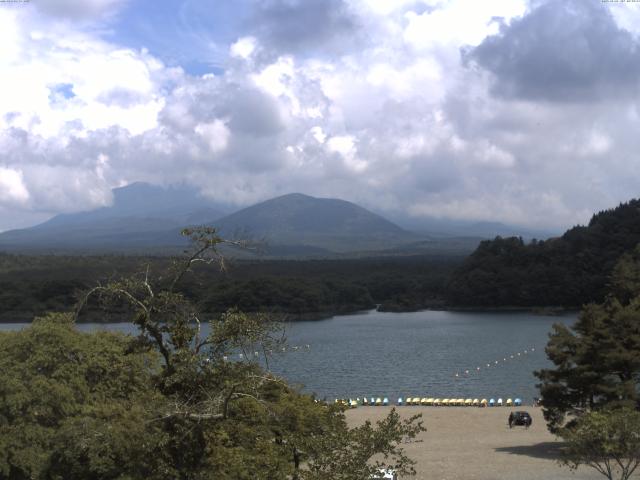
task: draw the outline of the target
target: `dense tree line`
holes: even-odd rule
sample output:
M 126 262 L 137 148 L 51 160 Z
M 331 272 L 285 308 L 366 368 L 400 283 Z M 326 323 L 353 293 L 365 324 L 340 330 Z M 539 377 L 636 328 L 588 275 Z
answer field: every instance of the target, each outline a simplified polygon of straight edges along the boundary
M 453 275 L 447 287 L 447 300 L 449 304 L 456 305 L 491 307 L 496 306 L 554 306 L 577 307 L 591 301 L 602 301 L 606 293 L 608 279 L 616 262 L 623 254 L 632 250 L 640 241 L 640 200 L 632 200 L 613 209 L 600 212 L 594 215 L 587 226 L 574 227 L 558 238 L 527 243 L 520 238 L 497 238 L 491 241 L 483 241 L 476 250 Z
M 408 256 L 400 257 L 324 260 L 235 260 L 224 273 L 204 268 L 195 268 L 193 273 L 180 287 L 183 293 L 207 312 L 222 312 L 237 306 L 245 311 L 267 311 L 288 314 L 289 318 L 329 315 L 373 308 L 379 303 L 386 310 L 414 310 L 443 303 L 444 287 L 450 274 L 461 261 L 461 257 Z M 149 267 L 151 274 L 158 274 L 170 265 L 167 257 L 97 256 L 44 256 L 0 255 L 0 321 L 29 320 L 48 311 L 67 311 L 75 304 L 78 292 L 99 282 L 106 282 Z M 100 320 L 108 317 L 96 310 Z M 108 318 L 117 319 L 117 310 Z

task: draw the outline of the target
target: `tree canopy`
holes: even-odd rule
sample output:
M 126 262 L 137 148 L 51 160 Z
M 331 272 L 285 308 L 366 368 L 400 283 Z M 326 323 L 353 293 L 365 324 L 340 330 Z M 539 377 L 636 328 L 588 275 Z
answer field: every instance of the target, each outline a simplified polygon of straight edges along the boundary
M 604 302 L 589 304 L 582 310 L 573 328 L 555 324 L 546 351 L 555 368 L 542 370 L 535 373 L 542 382 L 540 388 L 543 399 L 544 413 L 552 431 L 556 431 L 563 426 L 567 415 L 574 417 L 603 406 L 620 405 L 635 406 L 639 398 L 638 383 L 640 376 L 640 291 L 637 283 L 640 272 L 640 245 L 634 252 L 624 255 L 615 267 L 610 283 L 611 292 Z
M 579 419 L 573 428 L 565 430 L 562 435 L 566 443 L 561 462 L 573 469 L 577 469 L 580 465 L 585 465 L 594 469 L 610 480 L 618 479 L 627 480 L 637 469 L 640 464 L 640 413 L 633 409 L 627 408 L 589 412 Z
M 579 307 L 590 302 L 602 302 L 608 293 L 608 280 L 618 259 L 624 254 L 631 252 L 640 241 L 640 199 L 621 204 L 616 208 L 600 212 L 594 215 L 587 226 L 576 226 L 565 232 L 561 237 L 525 243 L 522 238 L 500 238 L 481 242 L 477 249 L 453 274 L 447 286 L 447 300 L 449 304 L 458 305 L 491 307 L 502 306 L 518 306 L 522 307 L 547 306 Z
M 140 334 L 136 337 L 104 332 L 82 333 L 75 329 L 74 316 L 63 314 L 47 315 L 21 331 L 0 334 L 0 479 L 182 479 L 186 480 L 291 478 L 298 479 L 365 479 L 381 465 L 396 468 L 400 474 L 412 474 L 413 464 L 400 447 L 401 440 L 414 437 L 424 429 L 418 416 L 402 420 L 394 410 L 379 424 L 348 428 L 342 406 L 326 404 L 296 390 L 264 368 L 254 355 L 244 355 L 243 361 L 228 361 L 231 352 L 259 352 L 264 356 L 281 341 L 276 324 L 263 315 L 249 315 L 233 310 L 219 316 L 205 316 L 177 287 L 195 265 L 221 262 L 215 247 L 223 241 L 212 228 L 185 232 L 194 242 L 194 250 L 157 279 L 146 272 L 99 285 L 87 292 L 75 313 L 80 316 L 89 301 L 105 310 L 127 308 Z M 202 336 L 201 323 L 209 322 L 209 333 Z

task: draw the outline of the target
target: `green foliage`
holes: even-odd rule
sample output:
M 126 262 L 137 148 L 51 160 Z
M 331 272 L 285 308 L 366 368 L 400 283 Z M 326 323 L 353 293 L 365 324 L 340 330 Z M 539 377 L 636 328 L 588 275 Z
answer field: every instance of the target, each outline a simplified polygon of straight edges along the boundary
M 193 272 L 179 283 L 177 290 L 198 305 L 199 310 L 210 314 L 223 312 L 236 307 L 246 312 L 264 311 L 286 315 L 290 319 L 328 316 L 373 308 L 378 303 L 385 310 L 413 310 L 443 304 L 444 287 L 451 272 L 461 262 L 460 257 L 399 256 L 395 257 L 331 260 L 292 260 L 236 261 L 225 272 L 213 271 L 204 265 L 194 265 Z M 78 292 L 89 289 L 97 283 L 107 284 L 119 279 L 127 278 L 147 269 L 151 278 L 166 277 L 166 270 L 171 267 L 170 259 L 163 257 L 101 256 L 66 257 L 62 256 L 17 256 L 0 254 L 0 321 L 27 321 L 48 311 L 71 311 L 78 299 Z M 80 321 L 121 321 L 127 319 L 124 305 L 112 305 L 108 313 L 91 301 Z
M 129 352 L 130 339 L 117 333 L 101 332 L 89 335 L 76 331 L 70 315 L 57 314 L 35 319 L 32 325 L 19 332 L 3 332 L 0 336 L 0 478 L 43 478 L 45 472 L 50 472 L 53 478 L 89 478 L 88 473 L 102 469 L 100 463 L 106 461 L 104 449 L 113 443 L 106 442 L 103 433 L 118 435 L 132 442 L 127 455 L 121 458 L 131 458 L 134 454 L 143 458 L 153 451 L 152 444 L 141 452 L 142 440 L 147 435 L 138 434 L 148 409 L 140 409 L 140 405 L 151 405 L 158 400 L 151 386 L 151 379 L 156 374 L 157 356 L 153 351 Z M 84 464 L 83 475 L 73 477 L 70 471 L 62 470 L 56 475 L 56 465 L 70 453 L 77 457 L 80 465 Z M 99 422 L 104 432 L 86 428 L 92 423 Z M 100 478 L 119 478 L 113 475 Z M 127 470 L 124 462 L 120 468 Z
M 136 338 L 110 333 L 79 333 L 69 315 L 57 313 L 38 320 L 24 330 L 0 334 L 0 479 L 141 479 L 228 480 L 290 478 L 366 479 L 376 464 L 372 457 L 398 468 L 400 473 L 412 473 L 412 464 L 398 444 L 424 430 L 417 416 L 402 422 L 394 411 L 374 428 L 369 424 L 349 430 L 341 407 L 320 403 L 294 389 L 262 368 L 252 352 L 266 352 L 280 344 L 278 326 L 262 315 L 252 315 L 233 310 L 219 316 L 205 317 L 180 289 L 180 283 L 195 266 L 219 262 L 216 247 L 222 241 L 213 230 L 187 232 L 195 242 L 194 249 L 184 262 L 176 262 L 167 274 L 156 278 L 147 272 L 98 285 L 84 295 L 75 314 L 81 315 L 87 307 L 128 311 L 140 334 Z M 226 361 L 230 353 L 245 352 L 244 361 Z M 199 334 L 202 321 L 209 321 L 210 333 L 204 338 Z
M 562 463 L 576 470 L 581 465 L 585 465 L 595 469 L 610 480 L 616 479 L 627 480 L 634 472 L 640 464 L 640 413 L 633 409 L 627 408 L 590 412 L 581 417 L 572 428 L 562 429 L 561 434 L 566 443 L 563 453 Z
M 614 270 L 615 274 L 611 281 L 613 292 L 603 303 L 587 305 L 582 311 L 575 325 L 570 329 L 561 325 L 554 326 L 546 351 L 555 368 L 542 370 L 535 373 L 542 382 L 540 388 L 543 399 L 545 417 L 552 431 L 558 431 L 563 425 L 567 415 L 578 417 L 588 411 L 614 405 L 635 406 L 638 401 L 638 379 L 640 375 L 640 292 L 637 288 L 636 280 L 640 271 L 640 250 L 636 250 L 633 255 L 624 255 Z
M 608 278 L 621 255 L 631 252 L 640 241 L 640 200 L 633 200 L 616 208 L 595 214 L 587 227 L 577 226 L 567 231 L 562 237 L 525 244 L 521 238 L 499 238 L 482 242 L 477 249 L 452 276 L 447 288 L 447 300 L 449 304 L 473 306 L 554 306 L 577 307 L 592 301 L 603 301 L 606 295 Z

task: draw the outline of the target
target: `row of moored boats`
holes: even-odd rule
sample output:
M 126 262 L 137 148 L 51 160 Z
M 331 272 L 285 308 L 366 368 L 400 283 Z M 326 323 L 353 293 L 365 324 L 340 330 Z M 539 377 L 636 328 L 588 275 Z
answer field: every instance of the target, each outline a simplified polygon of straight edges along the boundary
M 488 399 L 484 398 L 480 399 L 476 398 L 443 398 L 421 397 L 410 397 L 404 398 L 400 397 L 397 401 L 396 405 L 401 406 L 405 405 L 412 406 L 420 405 L 425 406 L 464 406 L 487 407 L 514 406 L 521 406 L 523 401 L 519 398 L 512 399 L 508 397 L 505 401 L 501 398 L 496 399 L 492 398 Z M 360 406 L 386 406 L 390 404 L 388 397 L 363 397 L 365 398 L 347 399 L 336 399 L 336 403 L 340 403 L 353 408 Z

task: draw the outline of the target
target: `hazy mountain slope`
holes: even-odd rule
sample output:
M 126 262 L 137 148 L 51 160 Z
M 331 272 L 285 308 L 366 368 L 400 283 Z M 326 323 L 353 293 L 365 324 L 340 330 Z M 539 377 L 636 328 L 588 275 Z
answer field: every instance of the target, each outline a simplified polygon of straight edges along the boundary
M 38 250 L 58 249 L 111 250 L 125 249 L 131 247 L 152 247 L 181 245 L 185 242 L 178 234 L 180 228 L 188 225 L 209 223 L 229 212 L 198 195 L 191 189 L 183 187 L 164 188 L 142 183 L 137 183 L 113 190 L 114 199 L 113 205 L 86 212 L 58 215 L 43 223 L 30 228 L 5 232 L 0 235 L 0 248 L 11 250 L 19 249 Z
M 414 241 L 421 237 L 404 230 L 386 219 L 350 202 L 334 199 L 315 198 L 310 196 L 294 193 L 271 199 L 236 212 L 215 222 L 223 234 L 229 236 L 248 236 L 259 239 L 264 239 L 269 245 L 300 245 L 325 249 L 336 252 L 359 251 L 374 249 L 384 249 Z
M 151 253 L 174 252 L 187 243 L 179 233 L 184 226 L 206 224 L 218 227 L 225 237 L 255 239 L 267 243 L 263 251 L 268 255 L 282 257 L 327 257 L 339 255 L 364 254 L 400 255 L 445 252 L 467 253 L 479 242 L 477 238 L 452 239 L 409 232 L 384 218 L 353 203 L 337 199 L 316 198 L 296 193 L 273 198 L 223 217 L 224 206 L 216 205 L 200 197 L 191 189 L 183 187 L 164 188 L 141 183 L 114 189 L 114 205 L 85 212 L 59 215 L 35 227 L 0 233 L 0 250 L 11 251 L 82 253 L 102 252 Z
M 477 237 L 491 240 L 497 236 L 507 237 L 514 236 L 526 239 L 545 239 L 560 235 L 562 231 L 535 229 L 514 225 L 510 225 L 499 222 L 454 220 L 455 219 L 427 217 L 410 217 L 406 215 L 396 215 L 389 218 L 401 227 L 414 232 L 434 237 Z

